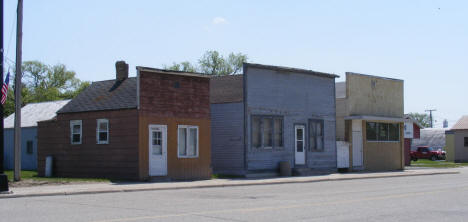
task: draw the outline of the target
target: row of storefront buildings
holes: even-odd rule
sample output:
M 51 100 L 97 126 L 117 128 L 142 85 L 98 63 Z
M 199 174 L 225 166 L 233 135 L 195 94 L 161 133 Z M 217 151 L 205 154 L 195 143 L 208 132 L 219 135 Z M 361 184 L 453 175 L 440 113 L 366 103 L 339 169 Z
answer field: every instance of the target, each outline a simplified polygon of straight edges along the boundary
M 348 72 L 345 82 L 335 82 L 338 75 L 301 69 L 248 63 L 244 63 L 243 74 L 238 75 L 216 76 L 136 66 L 136 77 L 128 77 L 128 64 L 120 60 L 116 65 L 116 79 L 94 82 L 74 99 L 64 102 L 55 110 L 46 105 L 43 114 L 49 109 L 49 114 L 31 127 L 36 129 L 37 139 L 25 143 L 36 156 L 38 174 L 44 176 L 46 157 L 53 156 L 53 175 L 63 177 L 100 177 L 120 179 L 144 180 L 154 177 L 177 179 L 208 179 L 213 174 L 246 175 L 264 172 L 277 172 L 281 163 L 288 163 L 293 170 L 302 169 L 313 171 L 337 171 L 338 141 L 346 146 L 349 170 L 402 170 L 405 165 L 404 134 L 404 97 L 402 80 Z

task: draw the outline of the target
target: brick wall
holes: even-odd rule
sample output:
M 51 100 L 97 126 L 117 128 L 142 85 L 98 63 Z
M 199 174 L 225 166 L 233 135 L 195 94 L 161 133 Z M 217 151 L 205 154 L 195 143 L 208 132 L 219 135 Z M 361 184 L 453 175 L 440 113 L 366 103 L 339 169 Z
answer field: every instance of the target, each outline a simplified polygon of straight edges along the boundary
M 209 79 L 207 78 L 177 75 L 154 72 L 140 71 L 140 91 L 140 113 L 144 115 L 149 114 L 157 115 L 161 117 L 197 118 L 209 118 L 210 111 L 209 92 Z
M 58 115 L 56 120 L 39 122 L 38 127 L 38 172 L 39 176 L 43 176 L 45 167 L 45 158 L 50 155 L 54 157 L 53 171 L 55 176 L 66 177 L 87 177 L 126 179 L 138 179 L 138 114 L 136 109 L 130 109 L 126 110 L 104 111 L 61 114 Z M 97 119 L 104 118 L 109 119 L 109 144 L 97 144 L 96 137 L 96 133 Z M 82 120 L 82 144 L 74 145 L 70 144 L 70 120 Z

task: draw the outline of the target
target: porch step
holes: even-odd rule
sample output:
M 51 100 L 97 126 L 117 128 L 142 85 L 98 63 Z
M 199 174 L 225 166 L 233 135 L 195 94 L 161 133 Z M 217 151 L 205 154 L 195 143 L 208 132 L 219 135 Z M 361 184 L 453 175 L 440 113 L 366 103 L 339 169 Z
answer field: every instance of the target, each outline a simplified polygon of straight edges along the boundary
M 335 173 L 338 171 L 335 169 L 315 169 L 303 167 L 298 167 L 300 168 L 295 167 L 297 168 L 293 168 L 293 175 L 296 176 L 308 176 L 321 175 L 325 175 Z

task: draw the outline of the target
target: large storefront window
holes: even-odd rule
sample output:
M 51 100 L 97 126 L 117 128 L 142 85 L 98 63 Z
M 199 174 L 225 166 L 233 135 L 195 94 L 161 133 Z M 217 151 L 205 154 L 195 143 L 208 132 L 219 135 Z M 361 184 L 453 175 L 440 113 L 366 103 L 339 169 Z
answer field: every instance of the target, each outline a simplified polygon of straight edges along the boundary
M 398 123 L 390 123 L 370 122 L 366 122 L 366 133 L 367 141 L 389 141 L 396 142 L 400 141 L 400 124 Z
M 252 116 L 252 126 L 251 130 L 252 142 L 252 147 L 257 148 L 271 149 L 274 148 L 283 148 L 283 118 L 274 116 Z

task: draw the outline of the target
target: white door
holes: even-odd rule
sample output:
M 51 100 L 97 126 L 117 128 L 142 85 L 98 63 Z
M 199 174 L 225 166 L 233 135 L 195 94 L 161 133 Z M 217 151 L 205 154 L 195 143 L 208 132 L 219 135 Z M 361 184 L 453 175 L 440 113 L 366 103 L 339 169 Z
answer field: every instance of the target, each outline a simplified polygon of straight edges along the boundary
M 305 126 L 301 125 L 296 125 L 295 128 L 295 164 L 298 165 L 304 165 L 305 163 Z
M 352 154 L 353 158 L 352 159 L 353 164 L 352 162 L 353 167 L 359 168 L 363 166 L 363 148 L 362 127 L 362 120 L 352 120 Z
M 363 151 L 362 136 L 362 132 L 356 131 L 358 132 L 352 132 L 352 143 L 353 163 L 353 167 L 362 167 L 363 165 Z
M 167 125 L 149 125 L 149 176 L 163 176 L 167 175 Z

